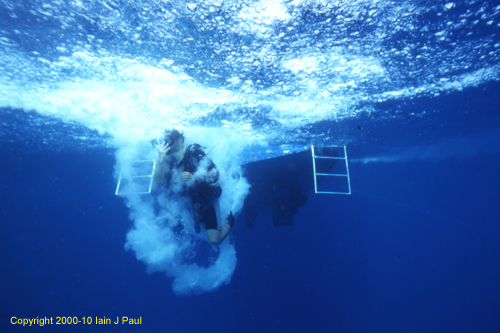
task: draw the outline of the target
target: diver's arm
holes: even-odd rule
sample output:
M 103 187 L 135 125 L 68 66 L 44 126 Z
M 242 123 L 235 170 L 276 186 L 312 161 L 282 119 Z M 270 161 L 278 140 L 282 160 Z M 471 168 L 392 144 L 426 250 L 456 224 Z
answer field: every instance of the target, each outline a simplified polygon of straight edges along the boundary
M 199 175 L 197 176 L 191 173 L 187 172 L 182 172 L 181 175 L 181 179 L 185 181 L 190 180 L 192 179 L 194 182 L 199 181 L 205 181 L 212 182 L 218 178 L 219 174 L 217 170 L 218 169 L 212 169 L 211 171 L 207 172 L 206 176 L 201 176 Z
M 187 181 L 193 179 L 195 181 L 196 181 L 196 177 L 194 175 L 189 172 L 182 172 L 181 174 L 181 178 L 183 181 Z
M 153 179 L 155 186 L 160 187 L 166 184 L 165 175 L 167 171 L 169 171 L 165 165 L 164 161 L 168 152 L 169 152 L 170 148 L 169 144 L 165 143 L 163 143 L 159 150 L 159 157 L 157 165 L 154 172 Z
M 207 172 L 205 177 L 206 181 L 210 183 L 214 183 L 218 181 L 219 176 L 219 172 L 216 166 L 210 158 L 206 157 L 208 160 L 207 162 L 209 166 L 208 168 L 208 172 Z
M 195 174 L 193 178 L 194 178 L 195 181 L 199 180 L 200 181 L 209 183 L 214 183 L 218 181 L 219 173 L 215 165 L 211 160 L 208 160 L 208 164 L 211 165 L 206 173 Z
M 158 162 L 155 169 L 153 177 L 153 181 L 155 185 L 155 186 L 160 187 L 164 185 L 165 185 L 166 181 L 165 180 L 165 167 L 163 161 L 158 161 Z
M 219 177 L 219 173 L 216 167 L 213 168 L 213 169 L 208 172 L 207 173 L 207 179 L 209 182 L 213 182 L 217 181 L 218 177 Z

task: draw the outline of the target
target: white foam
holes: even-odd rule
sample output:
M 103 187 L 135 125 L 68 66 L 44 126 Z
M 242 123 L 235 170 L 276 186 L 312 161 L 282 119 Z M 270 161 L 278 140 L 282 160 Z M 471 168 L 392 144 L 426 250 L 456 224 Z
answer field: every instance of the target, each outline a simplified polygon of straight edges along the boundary
M 176 9 L 159 11 L 153 28 L 148 20 L 139 18 L 140 29 L 136 29 L 117 7 L 95 3 L 92 8 L 74 4 L 74 10 L 88 18 L 99 17 L 97 27 L 126 36 L 124 41 L 149 29 L 159 33 L 150 35 L 149 47 L 161 51 L 166 37 L 180 42 L 168 33 L 174 29 L 178 11 L 190 16 L 197 30 L 212 29 L 216 20 L 219 29 L 251 39 L 252 43 L 235 44 L 233 39 L 215 40 L 217 52 L 225 55 L 220 63 L 192 58 L 181 64 L 179 59 L 126 56 L 103 47 L 104 41 L 88 34 L 86 46 L 63 40 L 54 48 L 61 56 L 51 58 L 36 52 L 21 52 L 11 34 L 0 37 L 5 44 L 0 52 L 0 106 L 30 110 L 67 121 L 73 121 L 116 138 L 135 136 L 144 137 L 164 125 L 189 126 L 197 119 L 224 105 L 231 111 L 240 112 L 242 107 L 272 110 L 269 115 L 280 125 L 269 125 L 265 135 L 272 141 L 293 142 L 294 136 L 281 137 L 271 127 L 291 133 L 296 129 L 318 121 L 356 117 L 361 105 L 424 95 L 433 96 L 499 79 L 497 60 L 500 53 L 495 37 L 496 27 L 490 23 L 498 13 L 498 8 L 484 5 L 479 14 L 485 15 L 483 28 L 492 33 L 473 40 L 457 38 L 457 29 L 477 30 L 473 22 L 457 20 L 472 15 L 449 3 L 444 5 L 457 19 L 427 24 L 421 32 L 428 38 L 434 37 L 444 43 L 455 43 L 453 48 L 433 48 L 420 44 L 420 39 L 408 39 L 403 47 L 393 47 L 393 31 L 411 32 L 421 25 L 419 15 L 438 9 L 406 3 L 395 5 L 389 1 L 358 1 L 327 3 L 323 1 L 227 1 L 189 2 L 197 7 L 194 12 L 184 3 L 171 4 Z M 34 11 L 48 13 L 51 20 L 70 24 L 74 18 L 66 16 L 65 6 L 55 3 L 48 6 L 33 4 Z M 262 135 L 260 130 L 249 125 L 243 113 L 240 123 L 219 125 L 250 136 Z M 188 73 L 193 71 L 220 78 L 225 84 L 204 85 Z M 300 30 L 303 12 L 319 18 L 312 29 Z M 353 23 L 362 26 L 376 24 L 377 29 L 363 37 L 363 29 L 347 34 Z M 256 70 L 263 71 L 273 84 L 264 84 L 247 76 Z M 130 6 L 156 7 L 156 2 L 141 1 Z M 376 40 L 386 40 L 393 48 L 382 48 Z M 208 19 L 200 17 L 219 11 L 225 14 Z M 180 36 L 184 43 L 196 42 L 191 36 Z M 224 75 L 220 70 L 226 66 L 229 70 Z M 17 8 L 17 2 L 8 3 L 10 7 Z M 482 53 L 474 57 L 469 50 Z M 16 30 L 15 35 L 21 36 L 25 32 Z
M 425 160 L 439 161 L 451 159 L 456 159 L 460 160 L 475 157 L 480 154 L 487 154 L 498 155 L 500 152 L 500 134 L 495 131 L 487 131 L 485 130 L 480 133 L 472 134 L 467 137 L 455 138 L 457 137 L 441 138 L 439 143 L 423 145 L 423 144 L 409 148 L 396 148 L 394 153 L 386 153 L 382 155 L 360 158 L 355 158 L 348 160 L 353 163 L 384 163 L 405 162 L 413 160 Z
M 218 258 L 210 266 L 203 266 L 190 260 L 195 254 L 198 242 L 208 242 L 205 232 L 195 233 L 191 202 L 181 194 L 185 184 L 180 182 L 170 186 L 168 192 L 152 195 L 138 195 L 132 178 L 134 174 L 130 172 L 125 172 L 121 175 L 125 185 L 121 192 L 130 210 L 130 217 L 134 224 L 127 236 L 126 249 L 134 251 L 138 260 L 145 262 L 149 272 L 163 272 L 168 276 L 173 278 L 173 289 L 175 293 L 183 295 L 210 292 L 229 282 L 236 266 L 236 250 L 227 238 L 220 246 Z M 185 128 L 186 145 L 196 142 L 206 146 L 208 155 L 215 163 L 219 172 L 219 182 L 223 190 L 218 205 L 219 226 L 223 225 L 230 211 L 237 215 L 243 207 L 243 202 L 248 192 L 249 185 L 243 175 L 240 165 L 240 151 L 248 143 L 246 137 L 235 137 L 230 130 L 199 128 Z M 123 166 L 127 171 L 133 160 L 156 158 L 157 152 L 145 139 L 137 143 L 124 144 L 117 152 L 117 169 L 115 175 Z M 209 256 L 206 252 L 200 256 Z

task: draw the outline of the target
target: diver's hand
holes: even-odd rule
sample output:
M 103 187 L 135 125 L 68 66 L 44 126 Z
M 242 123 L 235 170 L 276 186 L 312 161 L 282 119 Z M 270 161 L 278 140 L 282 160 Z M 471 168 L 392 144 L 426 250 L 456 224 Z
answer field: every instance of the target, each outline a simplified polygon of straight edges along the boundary
M 181 175 L 181 179 L 185 181 L 193 179 L 194 180 L 196 180 L 194 175 L 188 172 L 182 172 Z
M 169 152 L 171 148 L 171 146 L 166 142 L 165 141 L 159 149 L 158 148 L 159 156 L 159 160 L 161 163 Z

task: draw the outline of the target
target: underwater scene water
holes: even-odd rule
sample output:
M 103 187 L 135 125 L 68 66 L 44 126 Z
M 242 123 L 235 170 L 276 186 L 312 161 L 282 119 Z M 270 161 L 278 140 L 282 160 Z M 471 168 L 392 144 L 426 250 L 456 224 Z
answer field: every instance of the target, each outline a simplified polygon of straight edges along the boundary
M 0 1 L 0 220 L 0 332 L 107 332 L 114 331 L 167 332 L 497 332 L 500 328 L 500 195 L 500 3 L 493 1 L 321 1 L 317 0 L 97 1 Z M 205 228 L 198 232 L 192 203 L 184 190 L 190 185 L 149 188 L 152 171 L 159 167 L 157 144 L 166 128 L 179 130 L 185 135 L 185 145 L 200 143 L 218 170 L 222 193 L 214 204 L 220 229 L 231 211 L 237 216 L 230 235 L 219 245 L 210 245 Z M 319 191 L 347 192 L 351 195 L 315 194 L 315 185 Z M 340 159 L 313 159 L 311 145 L 316 155 Z M 349 176 L 314 176 L 314 172 Z

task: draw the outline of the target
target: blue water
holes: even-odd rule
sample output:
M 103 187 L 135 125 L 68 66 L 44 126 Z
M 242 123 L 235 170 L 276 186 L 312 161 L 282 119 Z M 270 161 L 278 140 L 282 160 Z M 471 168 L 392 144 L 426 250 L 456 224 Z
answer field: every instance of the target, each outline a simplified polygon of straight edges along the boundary
M 499 26 L 500 8 L 494 2 L 403 2 L 397 7 L 386 1 L 325 4 L 295 1 L 235 2 L 214 0 L 206 3 L 106 2 L 0 2 L 0 219 L 0 332 L 86 332 L 132 331 L 143 332 L 497 332 L 500 303 L 500 209 L 497 190 L 500 186 L 500 141 Z M 235 269 L 212 289 L 175 290 L 167 259 L 154 270 L 150 261 L 136 258 L 136 243 L 124 248 L 130 234 L 147 215 L 134 216 L 137 207 L 147 208 L 160 197 L 158 190 L 138 204 L 131 194 L 115 196 L 118 171 L 137 156 L 156 156 L 149 143 L 169 123 L 209 147 L 217 166 L 240 172 L 252 184 L 251 166 L 285 155 L 296 165 L 310 165 L 309 154 L 294 154 L 308 149 L 309 145 L 347 144 L 352 195 L 321 195 L 304 188 L 309 200 L 293 217 L 293 226 L 273 227 L 273 204 L 259 206 L 254 227 L 246 228 L 246 207 L 240 211 L 232 233 L 237 260 Z M 49 325 L 37 329 L 11 324 L 12 318 L 60 317 L 92 318 L 93 324 Z M 199 242 L 194 260 L 204 266 L 213 253 L 207 243 Z M 141 324 L 96 324 L 96 318 L 141 318 Z

